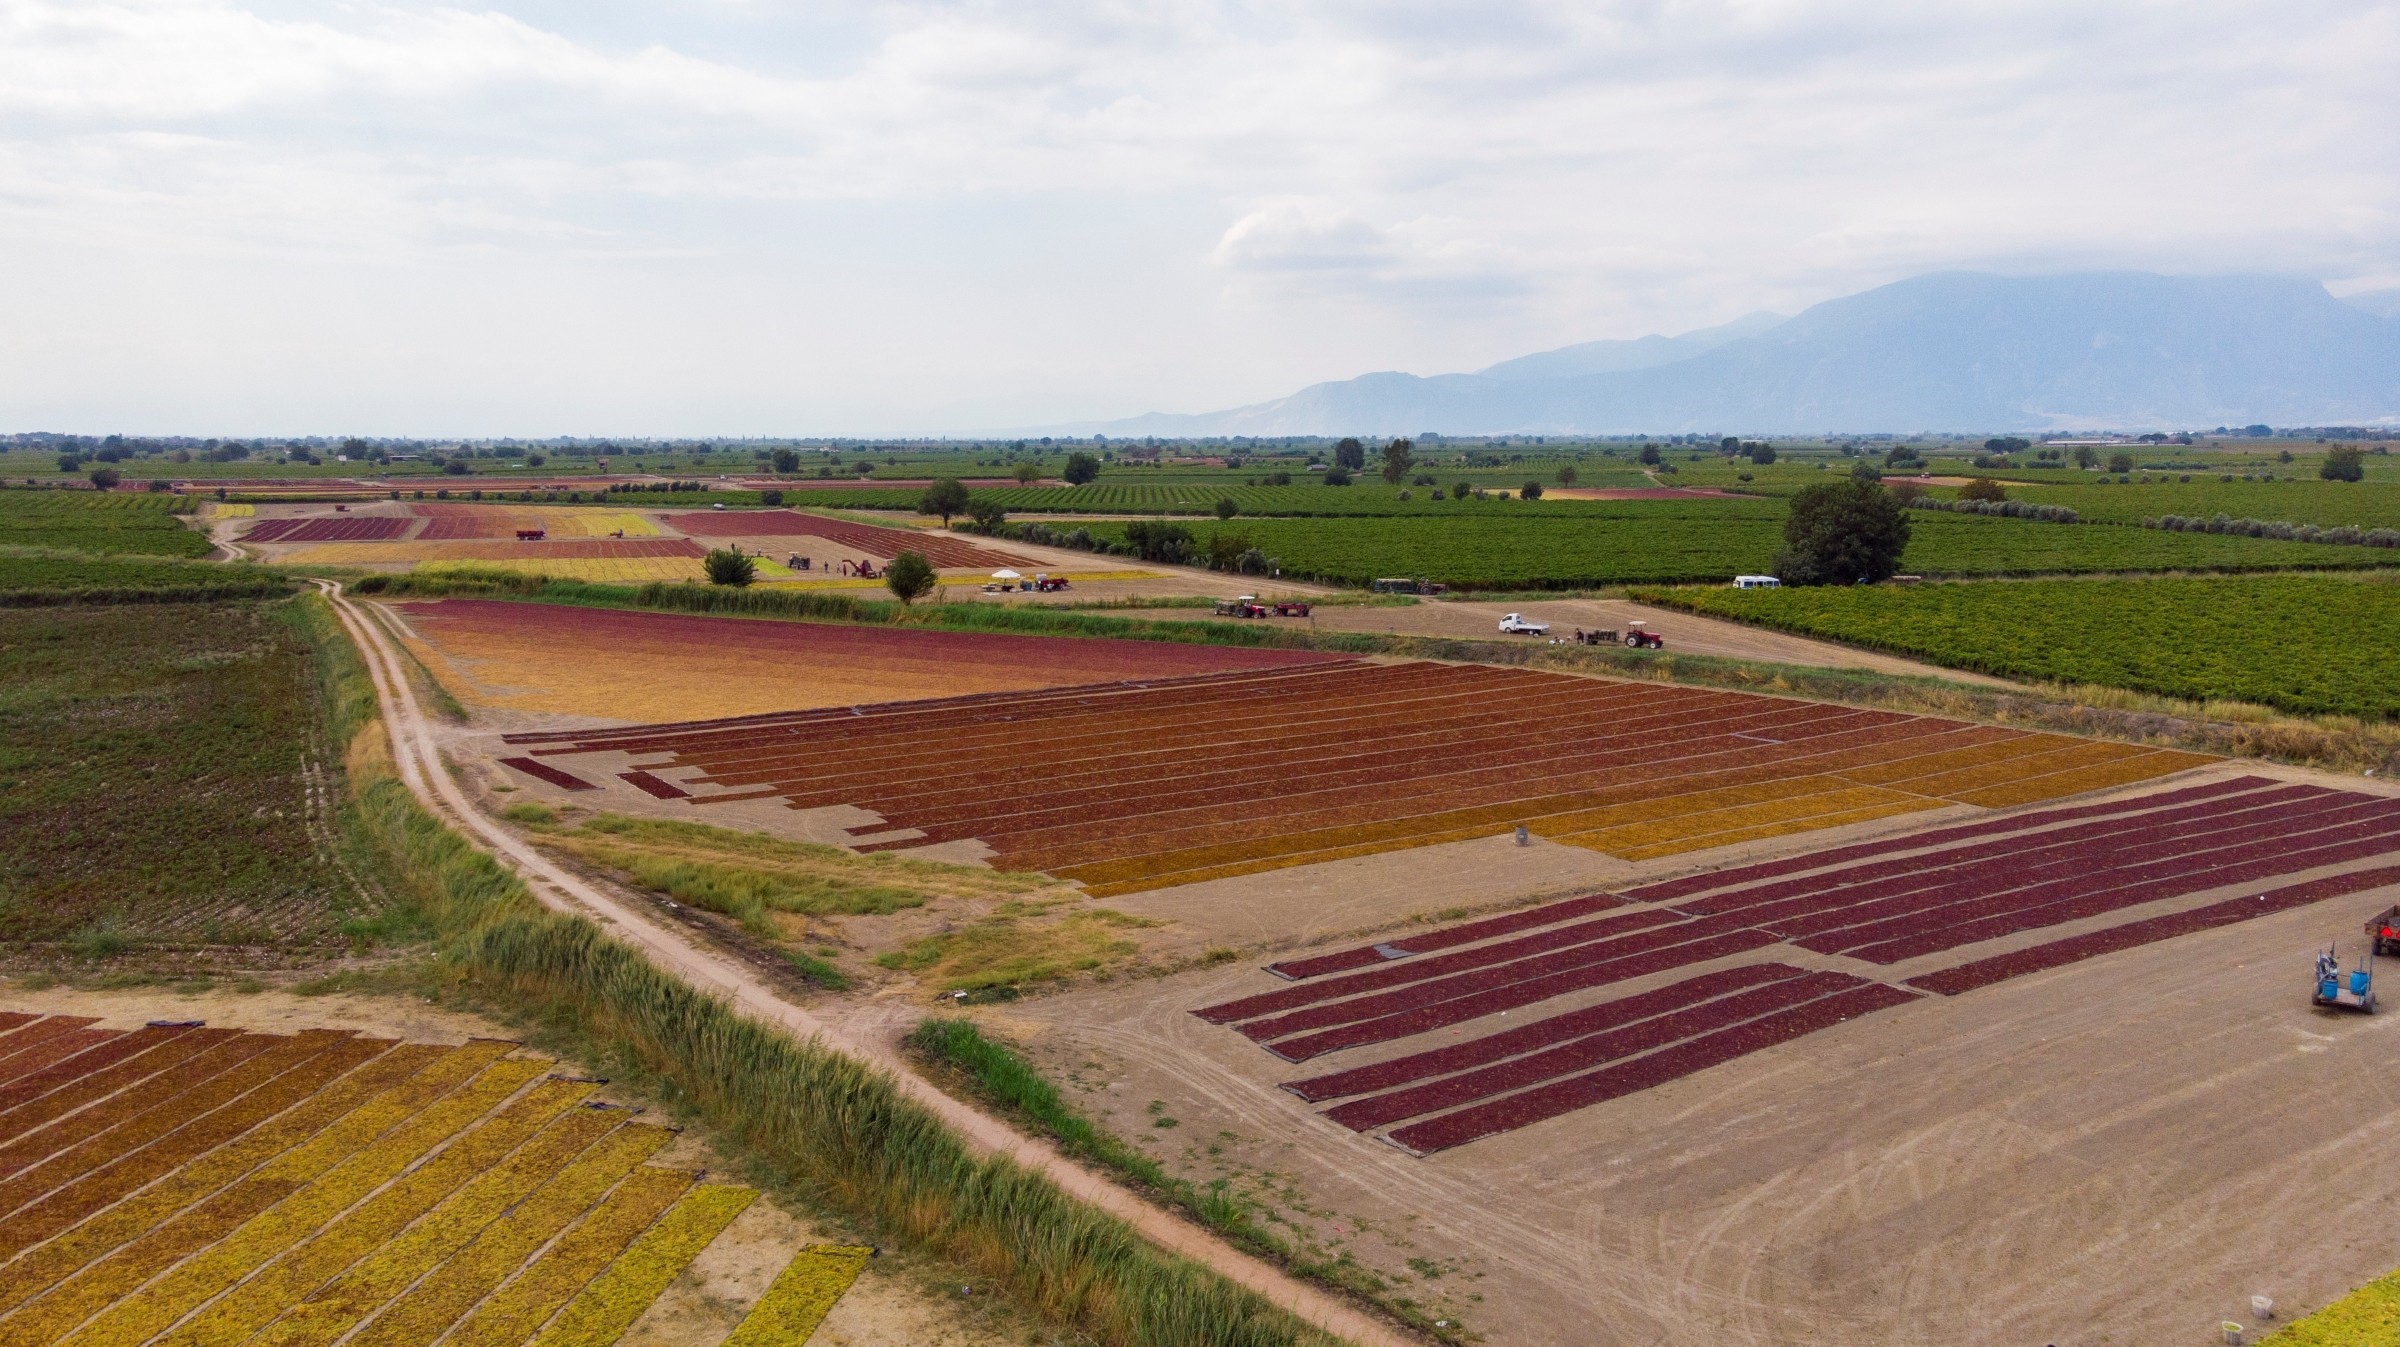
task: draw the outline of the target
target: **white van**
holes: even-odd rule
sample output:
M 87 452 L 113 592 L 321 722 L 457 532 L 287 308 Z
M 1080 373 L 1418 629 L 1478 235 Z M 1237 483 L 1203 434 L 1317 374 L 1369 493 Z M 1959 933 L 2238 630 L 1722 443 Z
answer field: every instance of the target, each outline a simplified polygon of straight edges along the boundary
M 1734 583 L 1738 589 L 1771 589 L 1780 587 L 1780 581 L 1777 577 L 1769 575 L 1738 575 Z

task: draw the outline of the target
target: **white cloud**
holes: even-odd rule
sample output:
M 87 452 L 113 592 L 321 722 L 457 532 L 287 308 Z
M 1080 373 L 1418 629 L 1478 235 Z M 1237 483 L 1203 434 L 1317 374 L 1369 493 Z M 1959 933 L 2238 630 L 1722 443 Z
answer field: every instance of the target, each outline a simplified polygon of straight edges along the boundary
M 1057 417 L 1231 404 L 1369 368 L 1463 369 L 1553 343 L 1682 327 L 1811 301 L 1937 266 L 2276 270 L 2356 283 L 2400 271 L 2400 154 L 2380 80 L 2400 48 L 2400 7 L 2390 3 L 1909 3 L 1757 0 L 1241 5 L 1215 0 L 632 7 L 135 0 L 0 0 L 0 247 L 19 269 L 77 285 L 0 309 L 0 346 L 32 354 L 0 371 L 0 423 L 103 424 L 134 409 L 160 423 L 379 416 L 430 429 L 542 429 L 590 412 L 596 382 L 625 430 L 928 427 L 933 405 L 1054 405 Z M 128 367 L 172 373 L 186 348 L 153 330 L 191 319 L 231 277 L 252 300 L 200 316 L 218 336 L 212 379 L 173 394 L 128 392 Z M 374 307 L 377 343 L 318 342 L 306 391 L 277 376 L 287 333 L 335 301 Z M 590 342 L 558 339 L 543 316 L 598 304 L 624 325 L 608 350 L 679 380 L 594 381 Z M 434 342 L 467 372 L 395 384 L 391 349 Z M 48 305 L 99 305 L 120 318 L 86 348 Z M 499 367 L 507 388 L 454 394 Z

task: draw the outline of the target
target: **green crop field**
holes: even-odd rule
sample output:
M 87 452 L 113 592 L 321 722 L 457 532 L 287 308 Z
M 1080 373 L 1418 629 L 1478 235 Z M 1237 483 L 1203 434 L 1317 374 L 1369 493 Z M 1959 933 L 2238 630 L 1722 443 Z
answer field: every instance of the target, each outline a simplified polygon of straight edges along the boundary
M 287 603 L 174 603 L 0 610 L 0 942 L 64 942 L 71 951 L 99 955 L 152 947 L 339 944 L 361 904 L 317 843 L 326 821 L 308 793 L 320 698 L 314 650 Z
M 1948 666 L 2019 678 L 2097 684 L 2194 699 L 2237 699 L 2293 711 L 2400 716 L 2400 664 L 2390 658 L 2400 626 L 2400 576 L 2270 576 L 2162 577 L 2135 580 L 2089 579 L 1747 591 L 1699 588 L 1640 592 L 1647 600 L 1925 658 Z
M 17 489 L 0 491 L 0 546 L 41 547 L 95 553 L 196 557 L 206 554 L 212 547 L 206 535 L 185 525 L 180 516 L 194 508 L 189 499 L 165 494 Z
M 254 566 L 169 560 L 135 554 L 107 555 L 0 547 L 0 607 L 99 599 L 114 602 L 269 596 L 290 592 L 296 582 L 281 573 Z
M 1359 584 L 1381 576 L 1421 576 L 1471 588 L 1574 588 L 1613 584 L 1717 580 L 1767 569 L 1781 544 L 1783 502 L 1764 500 L 1591 503 L 1590 515 L 1561 516 L 1524 502 L 1490 503 L 1466 517 L 1211 520 L 1190 525 L 1202 544 L 1218 534 L 1244 538 L 1279 561 L 1287 575 Z M 2376 549 L 2096 525 L 2065 525 L 1921 511 L 1912 513 L 1913 540 L 1902 564 L 1911 572 L 1933 575 L 2015 575 L 2113 571 L 2323 569 L 2400 565 L 2400 552 Z M 1096 538 L 1122 540 L 1124 524 L 1097 522 L 1087 526 Z

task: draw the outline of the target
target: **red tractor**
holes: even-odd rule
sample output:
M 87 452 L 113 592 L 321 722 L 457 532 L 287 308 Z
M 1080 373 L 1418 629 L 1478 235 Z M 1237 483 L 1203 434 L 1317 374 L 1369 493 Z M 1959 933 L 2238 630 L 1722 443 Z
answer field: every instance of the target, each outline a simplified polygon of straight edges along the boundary
M 2365 930 L 2372 943 L 2373 952 L 2380 956 L 2400 956 L 2400 904 L 2385 909 L 2367 922 Z
M 1254 596 L 1245 595 L 1237 598 L 1217 600 L 1214 606 L 1214 614 L 1245 619 L 1262 619 L 1268 616 L 1268 609 L 1258 603 Z
M 1647 629 L 1646 623 L 1639 621 L 1629 623 L 1623 637 L 1624 644 L 1629 648 L 1658 650 L 1663 648 L 1663 636 Z

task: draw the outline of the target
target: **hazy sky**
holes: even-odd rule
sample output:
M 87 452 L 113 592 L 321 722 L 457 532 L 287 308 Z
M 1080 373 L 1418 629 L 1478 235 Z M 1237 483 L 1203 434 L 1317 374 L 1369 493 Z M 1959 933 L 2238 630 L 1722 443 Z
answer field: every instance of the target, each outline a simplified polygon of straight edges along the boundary
M 0 0 L 0 428 L 215 433 L 682 434 L 935 432 L 1232 405 L 1379 368 L 1441 373 L 1573 341 L 1685 330 L 1761 308 L 1784 310 L 1933 268 L 2271 271 L 2325 279 L 2338 292 L 2400 284 L 2400 4 L 1653 0 L 1649 2 L 792 4 L 755 0 L 506 0 L 492 7 L 208 0 Z

